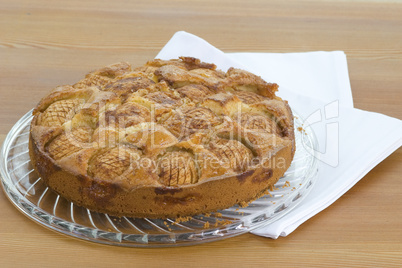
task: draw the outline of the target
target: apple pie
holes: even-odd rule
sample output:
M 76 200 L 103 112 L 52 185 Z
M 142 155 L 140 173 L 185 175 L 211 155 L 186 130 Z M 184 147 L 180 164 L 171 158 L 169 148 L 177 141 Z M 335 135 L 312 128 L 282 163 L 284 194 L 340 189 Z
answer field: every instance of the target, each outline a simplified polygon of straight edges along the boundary
M 126 62 L 114 64 L 89 73 L 74 85 L 58 86 L 40 101 L 33 112 L 29 141 L 30 157 L 36 171 L 50 189 L 75 204 L 95 211 L 117 216 L 143 217 L 154 218 L 182 217 L 215 211 L 237 205 L 244 205 L 268 192 L 289 167 L 295 152 L 293 116 L 288 103 L 275 95 L 279 85 L 264 81 L 261 77 L 240 69 L 230 68 L 225 72 L 217 69 L 215 65 L 187 56 L 178 59 L 166 60 L 155 59 L 136 69 Z

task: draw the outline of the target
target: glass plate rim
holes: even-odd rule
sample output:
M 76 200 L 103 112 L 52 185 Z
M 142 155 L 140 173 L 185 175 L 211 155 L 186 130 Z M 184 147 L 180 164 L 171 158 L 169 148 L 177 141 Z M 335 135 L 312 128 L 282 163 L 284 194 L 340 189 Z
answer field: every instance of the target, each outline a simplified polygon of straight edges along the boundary
M 31 220 L 49 229 L 66 235 L 71 237 L 102 244 L 132 247 L 162 247 L 183 246 L 192 245 L 215 241 L 228 238 L 246 233 L 278 220 L 295 208 L 310 192 L 316 178 L 318 167 L 318 161 L 316 151 L 318 143 L 314 131 L 308 126 L 303 126 L 303 132 L 297 129 L 295 123 L 295 135 L 298 131 L 308 134 L 310 148 L 311 160 L 308 177 L 303 194 L 289 205 L 280 210 L 273 218 L 268 219 L 264 219 L 262 210 L 259 215 L 255 216 L 251 219 L 240 220 L 234 224 L 229 224 L 223 227 L 211 228 L 202 231 L 200 239 L 186 240 L 177 240 L 176 234 L 171 234 L 174 236 L 172 240 L 153 242 L 149 242 L 148 236 L 145 242 L 122 241 L 122 236 L 119 241 L 115 241 L 108 239 L 104 239 L 98 234 L 107 235 L 97 228 L 93 230 L 86 230 L 86 232 L 77 232 L 78 228 L 87 229 L 89 228 L 79 224 L 68 222 L 74 226 L 62 227 L 55 223 L 63 224 L 66 220 L 54 215 L 45 215 L 49 213 L 37 207 L 28 200 L 12 185 L 10 176 L 7 171 L 7 156 L 10 151 L 11 145 L 17 131 L 23 129 L 24 124 L 29 124 L 32 118 L 32 109 L 16 122 L 7 135 L 1 148 L 1 153 L 2 159 L 0 163 L 0 172 L 3 189 L 7 197 L 16 208 Z M 301 118 L 297 113 L 293 111 L 295 122 L 302 122 Z M 295 199 L 296 194 L 287 198 Z M 280 209 L 285 203 L 278 205 Z M 118 235 L 118 232 L 110 232 L 113 234 Z M 120 232 L 120 236 L 126 235 Z M 182 232 L 180 235 L 187 234 Z M 244 224 L 248 222 L 249 226 Z M 230 232 L 233 229 L 237 231 Z M 196 235 L 200 233 L 191 233 Z

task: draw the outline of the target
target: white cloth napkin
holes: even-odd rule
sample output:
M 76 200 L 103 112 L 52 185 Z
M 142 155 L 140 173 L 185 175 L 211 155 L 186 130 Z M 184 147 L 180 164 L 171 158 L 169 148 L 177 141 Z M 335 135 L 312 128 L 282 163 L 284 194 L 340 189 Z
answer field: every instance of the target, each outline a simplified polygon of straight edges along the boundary
M 176 33 L 155 58 L 170 59 L 185 56 L 196 57 L 206 62 L 213 62 L 221 69 L 225 71 L 230 67 L 242 68 L 259 75 L 267 81 L 279 84 L 278 95 L 289 101 L 290 106 L 305 120 L 305 125 L 310 125 L 318 138 L 320 160 L 318 178 L 311 192 L 297 207 L 283 217 L 272 223 L 251 232 L 254 234 L 274 238 L 288 235 L 304 222 L 330 205 L 346 192 L 374 167 L 402 145 L 402 121 L 381 114 L 354 109 L 348 74 L 346 56 L 342 51 L 326 52 L 290 53 L 224 53 L 199 37 L 182 31 Z

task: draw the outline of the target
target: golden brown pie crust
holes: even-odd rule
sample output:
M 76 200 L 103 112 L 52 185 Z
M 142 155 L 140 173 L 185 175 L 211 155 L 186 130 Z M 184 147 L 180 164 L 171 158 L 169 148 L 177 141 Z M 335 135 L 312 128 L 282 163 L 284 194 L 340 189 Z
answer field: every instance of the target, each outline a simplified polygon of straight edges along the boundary
M 59 86 L 42 99 L 34 110 L 29 142 L 30 156 L 35 169 L 49 187 L 57 193 L 76 204 L 92 210 L 118 216 L 160 218 L 186 216 L 219 210 L 238 204 L 242 205 L 257 198 L 273 186 L 289 167 L 295 153 L 295 145 L 292 113 L 286 101 L 276 96 L 278 85 L 266 82 L 259 77 L 246 71 L 232 68 L 225 72 L 216 69 L 214 64 L 202 62 L 196 58 L 182 57 L 174 60 L 153 60 L 138 68 L 133 68 L 127 63 L 114 64 L 87 74 L 85 78 L 73 85 Z

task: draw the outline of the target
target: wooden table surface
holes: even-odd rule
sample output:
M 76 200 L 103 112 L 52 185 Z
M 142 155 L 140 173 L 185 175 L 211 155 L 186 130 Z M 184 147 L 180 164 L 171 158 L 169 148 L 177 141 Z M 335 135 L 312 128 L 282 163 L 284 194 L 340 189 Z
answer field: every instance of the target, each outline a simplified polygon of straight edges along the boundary
M 153 58 L 176 31 L 184 30 L 200 36 L 225 52 L 291 52 L 344 50 L 347 56 L 355 107 L 381 113 L 402 119 L 402 1 L 267 1 L 263 0 L 241 1 L 226 0 L 182 1 L 177 0 L 164 2 L 123 0 L 105 1 L 46 1 L 0 0 L 0 137 L 2 141 L 15 122 L 35 105 L 44 94 L 57 85 L 72 83 L 82 77 L 87 71 L 122 60 L 138 65 Z M 9 202 L 4 192 L 0 191 L 0 267 L 108 267 L 112 265 L 155 267 L 183 267 L 187 266 L 224 267 L 303 267 L 347 266 L 364 267 L 396 267 L 402 264 L 402 195 L 401 191 L 402 149 L 399 149 L 370 172 L 355 186 L 331 206 L 305 223 L 289 236 L 275 240 L 247 234 L 224 240 L 190 247 L 151 249 L 128 248 L 102 245 L 71 238 L 49 230 L 28 219 Z

